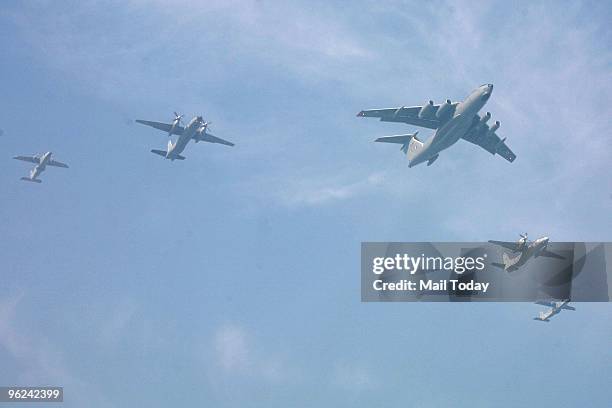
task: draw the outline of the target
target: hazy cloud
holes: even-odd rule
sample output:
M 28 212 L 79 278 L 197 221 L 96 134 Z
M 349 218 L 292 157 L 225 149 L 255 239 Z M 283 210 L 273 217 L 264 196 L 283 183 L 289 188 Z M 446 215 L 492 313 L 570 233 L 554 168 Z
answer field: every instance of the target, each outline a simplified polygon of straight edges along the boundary
M 370 372 L 370 371 L 360 366 L 353 363 L 348 364 L 346 363 L 336 363 L 332 372 L 332 383 L 341 388 L 347 391 L 356 392 L 366 391 L 376 387 L 377 386 L 377 382 Z
M 283 203 L 289 206 L 315 206 L 327 204 L 352 198 L 359 195 L 367 193 L 379 186 L 384 182 L 384 174 L 380 173 L 373 173 L 363 179 L 347 182 L 335 181 L 335 182 L 322 178 L 311 180 L 306 179 L 296 180 L 289 186 L 287 186 L 281 190 L 281 199 Z

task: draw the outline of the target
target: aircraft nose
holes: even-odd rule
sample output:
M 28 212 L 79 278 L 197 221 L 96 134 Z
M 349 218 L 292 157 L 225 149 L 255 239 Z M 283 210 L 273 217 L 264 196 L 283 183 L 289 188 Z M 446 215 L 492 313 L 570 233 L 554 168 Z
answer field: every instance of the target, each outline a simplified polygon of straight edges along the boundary
M 491 84 L 485 84 L 481 86 L 481 95 L 486 101 L 491 96 L 493 88 L 493 85 Z

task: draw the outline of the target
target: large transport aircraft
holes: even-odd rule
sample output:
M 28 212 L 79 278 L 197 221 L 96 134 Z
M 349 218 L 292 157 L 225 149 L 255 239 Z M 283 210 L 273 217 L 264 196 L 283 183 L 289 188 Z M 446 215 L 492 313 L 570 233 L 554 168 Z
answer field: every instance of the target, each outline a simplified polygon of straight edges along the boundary
M 444 104 L 436 105 L 430 100 L 425 106 L 403 107 L 384 109 L 363 110 L 356 115 L 360 117 L 374 117 L 386 122 L 400 122 L 435 130 L 434 135 L 424 142 L 417 137 L 417 133 L 391 136 L 378 138 L 376 142 L 392 143 L 401 144 L 401 151 L 406 154 L 409 161 L 409 168 L 426 161 L 428 166 L 436 160 L 441 152 L 456 143 L 460 138 L 479 146 L 493 155 L 498 154 L 508 161 L 513 162 L 516 156 L 496 133 L 500 126 L 500 122 L 496 121 L 492 126 L 487 125 L 487 121 L 491 118 L 491 112 L 479 117 L 478 112 L 482 109 L 492 94 L 493 84 L 485 84 L 475 89 L 463 102 L 452 102 L 448 99 Z

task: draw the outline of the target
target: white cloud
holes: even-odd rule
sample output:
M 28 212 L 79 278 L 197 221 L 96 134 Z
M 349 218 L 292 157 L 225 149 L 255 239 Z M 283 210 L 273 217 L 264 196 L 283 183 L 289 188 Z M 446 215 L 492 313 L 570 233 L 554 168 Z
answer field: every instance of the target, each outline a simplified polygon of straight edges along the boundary
M 24 295 L 23 291 L 11 296 L 0 301 L 0 344 L 8 351 L 12 354 L 18 356 L 24 356 L 29 349 L 24 341 L 20 337 L 12 326 L 12 325 L 15 320 L 16 308 Z
M 137 311 L 137 304 L 133 301 L 128 299 L 124 299 L 117 302 L 110 308 L 107 318 L 101 325 L 100 340 L 106 344 L 117 344 L 121 338 L 125 334 Z
M 348 391 L 355 392 L 366 391 L 371 389 L 377 387 L 378 382 L 373 376 L 370 371 L 359 365 L 343 363 L 336 363 L 332 372 L 332 383 L 341 388 Z
M 234 325 L 224 325 L 218 329 L 214 335 L 214 348 L 218 365 L 224 373 L 244 373 L 248 368 L 251 362 L 251 357 L 247 344 L 247 335 L 243 329 Z
M 370 52 L 362 46 L 356 33 L 349 28 L 349 23 L 320 11 L 326 7 L 295 6 L 288 3 L 272 3 L 253 1 L 146 1 L 134 0 L 109 12 L 97 1 L 86 1 L 68 5 L 45 3 L 19 11 L 7 12 L 36 57 L 40 57 L 51 66 L 62 71 L 83 89 L 119 104 L 132 103 L 149 97 L 163 95 L 166 102 L 184 105 L 200 102 L 197 96 L 176 90 L 200 88 L 224 81 L 236 81 L 228 73 L 253 63 L 292 75 L 297 79 L 309 81 L 340 76 L 345 64 L 357 60 L 370 58 Z M 57 16 L 52 22 L 47 18 L 50 14 Z M 108 25 L 99 25 L 104 18 Z
M 214 354 L 214 374 L 210 376 L 212 382 L 216 383 L 220 380 L 230 381 L 237 380 L 261 381 L 274 384 L 280 382 L 284 382 L 296 376 L 283 358 L 256 342 L 252 334 L 243 327 L 236 324 L 227 323 L 218 327 L 214 332 L 212 341 Z
M 385 178 L 383 173 L 373 173 L 363 179 L 341 183 L 340 181 L 332 182 L 325 178 L 316 178 L 312 180 L 303 179 L 295 181 L 291 185 L 281 189 L 280 197 L 282 202 L 289 206 L 315 206 L 327 204 L 348 199 L 363 194 L 370 192 L 374 189 L 383 184 Z
M 69 391 L 69 402 L 75 406 L 108 406 L 106 398 L 97 388 L 73 374 L 66 365 L 64 352 L 54 344 L 44 333 L 36 332 L 29 332 L 19 326 L 23 318 L 18 312 L 18 307 L 25 301 L 26 293 L 22 291 L 0 300 L 0 347 L 5 348 L 17 363 L 18 371 L 14 372 L 11 377 L 14 381 L 26 384 L 46 384 L 62 386 Z

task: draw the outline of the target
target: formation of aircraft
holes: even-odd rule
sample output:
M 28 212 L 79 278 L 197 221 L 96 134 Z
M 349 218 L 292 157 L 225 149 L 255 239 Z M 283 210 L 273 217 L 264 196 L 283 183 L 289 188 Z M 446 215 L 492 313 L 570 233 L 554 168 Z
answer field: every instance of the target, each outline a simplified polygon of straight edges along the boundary
M 491 126 L 486 124 L 492 115 L 488 112 L 482 116 L 478 114 L 491 96 L 493 89 L 493 84 L 484 84 L 476 89 L 462 102 L 452 102 L 448 99 L 444 104 L 436 105 L 431 100 L 425 106 L 405 107 L 386 109 L 365 110 L 358 113 L 360 117 L 377 117 L 382 121 L 401 122 L 435 130 L 435 134 L 424 143 L 417 137 L 418 133 L 377 138 L 375 142 L 396 143 L 401 144 L 401 150 L 408 156 L 409 168 L 426 161 L 429 166 L 439 157 L 440 152 L 451 146 L 461 138 L 479 146 L 491 153 L 500 155 L 510 162 L 514 161 L 516 156 L 496 133 L 500 125 L 499 120 Z M 167 132 L 169 137 L 177 135 L 176 141 L 169 140 L 165 150 L 152 149 L 151 152 L 170 160 L 184 160 L 183 152 L 190 140 L 234 146 L 232 142 L 217 137 L 208 132 L 209 122 L 204 121 L 202 116 L 195 116 L 185 127 L 182 122 L 183 116 L 174 111 L 174 118 L 171 123 L 167 123 L 144 120 L 136 120 L 136 122 Z M 43 160 L 43 156 L 21 158 L 38 164 L 27 179 L 34 182 L 41 182 L 37 177 L 50 162 Z
M 544 305 L 549 307 L 550 309 L 540 312 L 538 316 L 533 318 L 533 320 L 543 321 L 546 322 L 550 322 L 550 318 L 558 314 L 563 310 L 569 310 L 574 311 L 577 309 L 567 304 L 571 301 L 569 300 L 553 301 L 538 301 L 534 304 Z
M 176 142 L 168 141 L 167 149 L 163 150 L 153 149 L 152 152 L 172 161 L 186 159 L 181 154 L 192 139 L 197 143 L 201 141 L 205 142 L 221 144 L 234 147 L 234 143 L 228 141 L 215 136 L 208 132 L 209 122 L 204 121 L 202 116 L 196 116 L 189 122 L 187 126 L 182 126 L 182 117 L 184 116 L 174 112 L 175 117 L 170 124 L 143 120 L 136 120 L 136 122 L 167 132 L 169 137 L 173 135 L 178 135 Z M 46 168 L 46 166 L 52 166 L 68 168 L 68 165 L 52 159 L 52 152 L 47 152 L 39 155 L 29 156 L 17 156 L 13 158 L 37 164 L 31 171 L 29 177 L 22 177 L 21 180 L 39 183 L 43 182 L 38 177 Z
M 374 141 L 379 142 L 401 144 L 401 151 L 408 156 L 409 168 L 425 162 L 429 166 L 438 158 L 440 153 L 462 139 L 479 146 L 493 155 L 498 154 L 508 161 L 513 162 L 517 157 L 505 143 L 505 138 L 501 139 L 496 133 L 500 126 L 500 122 L 496 121 L 492 126 L 488 126 L 487 122 L 491 117 L 490 111 L 481 117 L 478 113 L 490 99 L 493 89 L 493 84 L 484 84 L 477 88 L 463 102 L 453 102 L 446 100 L 444 104 L 436 105 L 431 99 L 425 106 L 403 107 L 384 109 L 363 110 L 358 113 L 357 117 L 374 117 L 387 122 L 400 122 L 435 130 L 434 135 L 424 142 L 417 137 L 418 133 L 381 137 Z
M 22 177 L 21 180 L 39 183 L 43 182 L 38 177 L 46 168 L 48 166 L 60 167 L 64 168 L 68 168 L 67 164 L 57 161 L 52 159 L 52 152 L 47 152 L 42 154 L 30 156 L 18 156 L 12 157 L 15 159 L 28 162 L 35 163 L 35 167 L 30 171 L 29 177 Z
M 174 112 L 175 118 L 171 124 L 144 120 L 136 120 L 136 122 L 142 124 L 167 132 L 169 136 L 178 135 L 178 138 L 174 144 L 170 139 L 166 150 L 154 149 L 150 151 L 172 161 L 177 160 L 183 160 L 186 158 L 181 155 L 188 143 L 192 139 L 197 143 L 201 141 L 212 143 L 217 143 L 229 146 L 234 146 L 234 143 L 225 140 L 217 137 L 207 132 L 208 127 L 210 123 L 204 121 L 202 116 L 196 116 L 184 127 L 180 125 L 182 116 Z
M 440 153 L 462 139 L 479 146 L 493 155 L 498 154 L 508 161 L 513 162 L 517 157 L 496 133 L 501 124 L 497 120 L 492 126 L 486 125 L 491 116 L 490 111 L 481 116 L 477 113 L 482 109 L 489 99 L 493 90 L 493 84 L 485 84 L 475 89 L 463 102 L 453 102 L 447 99 L 444 104 L 436 105 L 430 100 L 425 106 L 404 107 L 385 109 L 364 110 L 358 113 L 358 117 L 374 117 L 387 122 L 400 122 L 435 130 L 434 135 L 424 142 L 417 137 L 418 133 L 381 137 L 374 141 L 379 142 L 401 144 L 401 151 L 407 155 L 410 167 L 426 162 L 429 167 L 438 158 Z M 136 122 L 166 132 L 169 138 L 177 134 L 176 142 L 168 141 L 166 150 L 151 149 L 151 152 L 170 160 L 184 160 L 183 152 L 190 140 L 234 146 L 232 142 L 217 137 L 208 132 L 210 122 L 204 121 L 202 116 L 195 116 L 185 127 L 182 121 L 183 116 L 174 111 L 174 118 L 171 123 L 166 123 L 144 120 L 136 120 Z M 565 258 L 548 250 L 549 237 L 543 237 L 529 243 L 527 233 L 523 233 L 517 242 L 493 241 L 488 242 L 509 249 L 514 256 L 503 253 L 503 263 L 492 263 L 508 272 L 515 271 L 533 257 L 543 256 L 561 259 Z M 39 175 L 49 166 L 68 168 L 67 164 L 54 160 L 50 151 L 42 154 L 31 156 L 15 156 L 14 159 L 30 162 L 35 164 L 28 177 L 22 177 L 21 180 L 40 183 Z M 542 312 L 534 319 L 549 322 L 551 317 L 563 310 L 576 310 L 568 305 L 569 300 L 561 301 L 539 301 L 535 303 L 551 307 L 546 311 Z
M 512 254 L 519 254 L 517 255 L 511 256 L 504 252 L 502 256 L 503 263 L 492 263 L 492 265 L 502 268 L 507 272 L 512 272 L 517 270 L 529 260 L 540 256 L 558 259 L 565 259 L 564 257 L 548 250 L 549 238 L 547 237 L 541 237 L 529 243 L 527 233 L 523 234 L 520 234 L 520 238 L 517 242 L 513 242 L 489 240 L 488 242 L 505 248 L 510 250 Z

